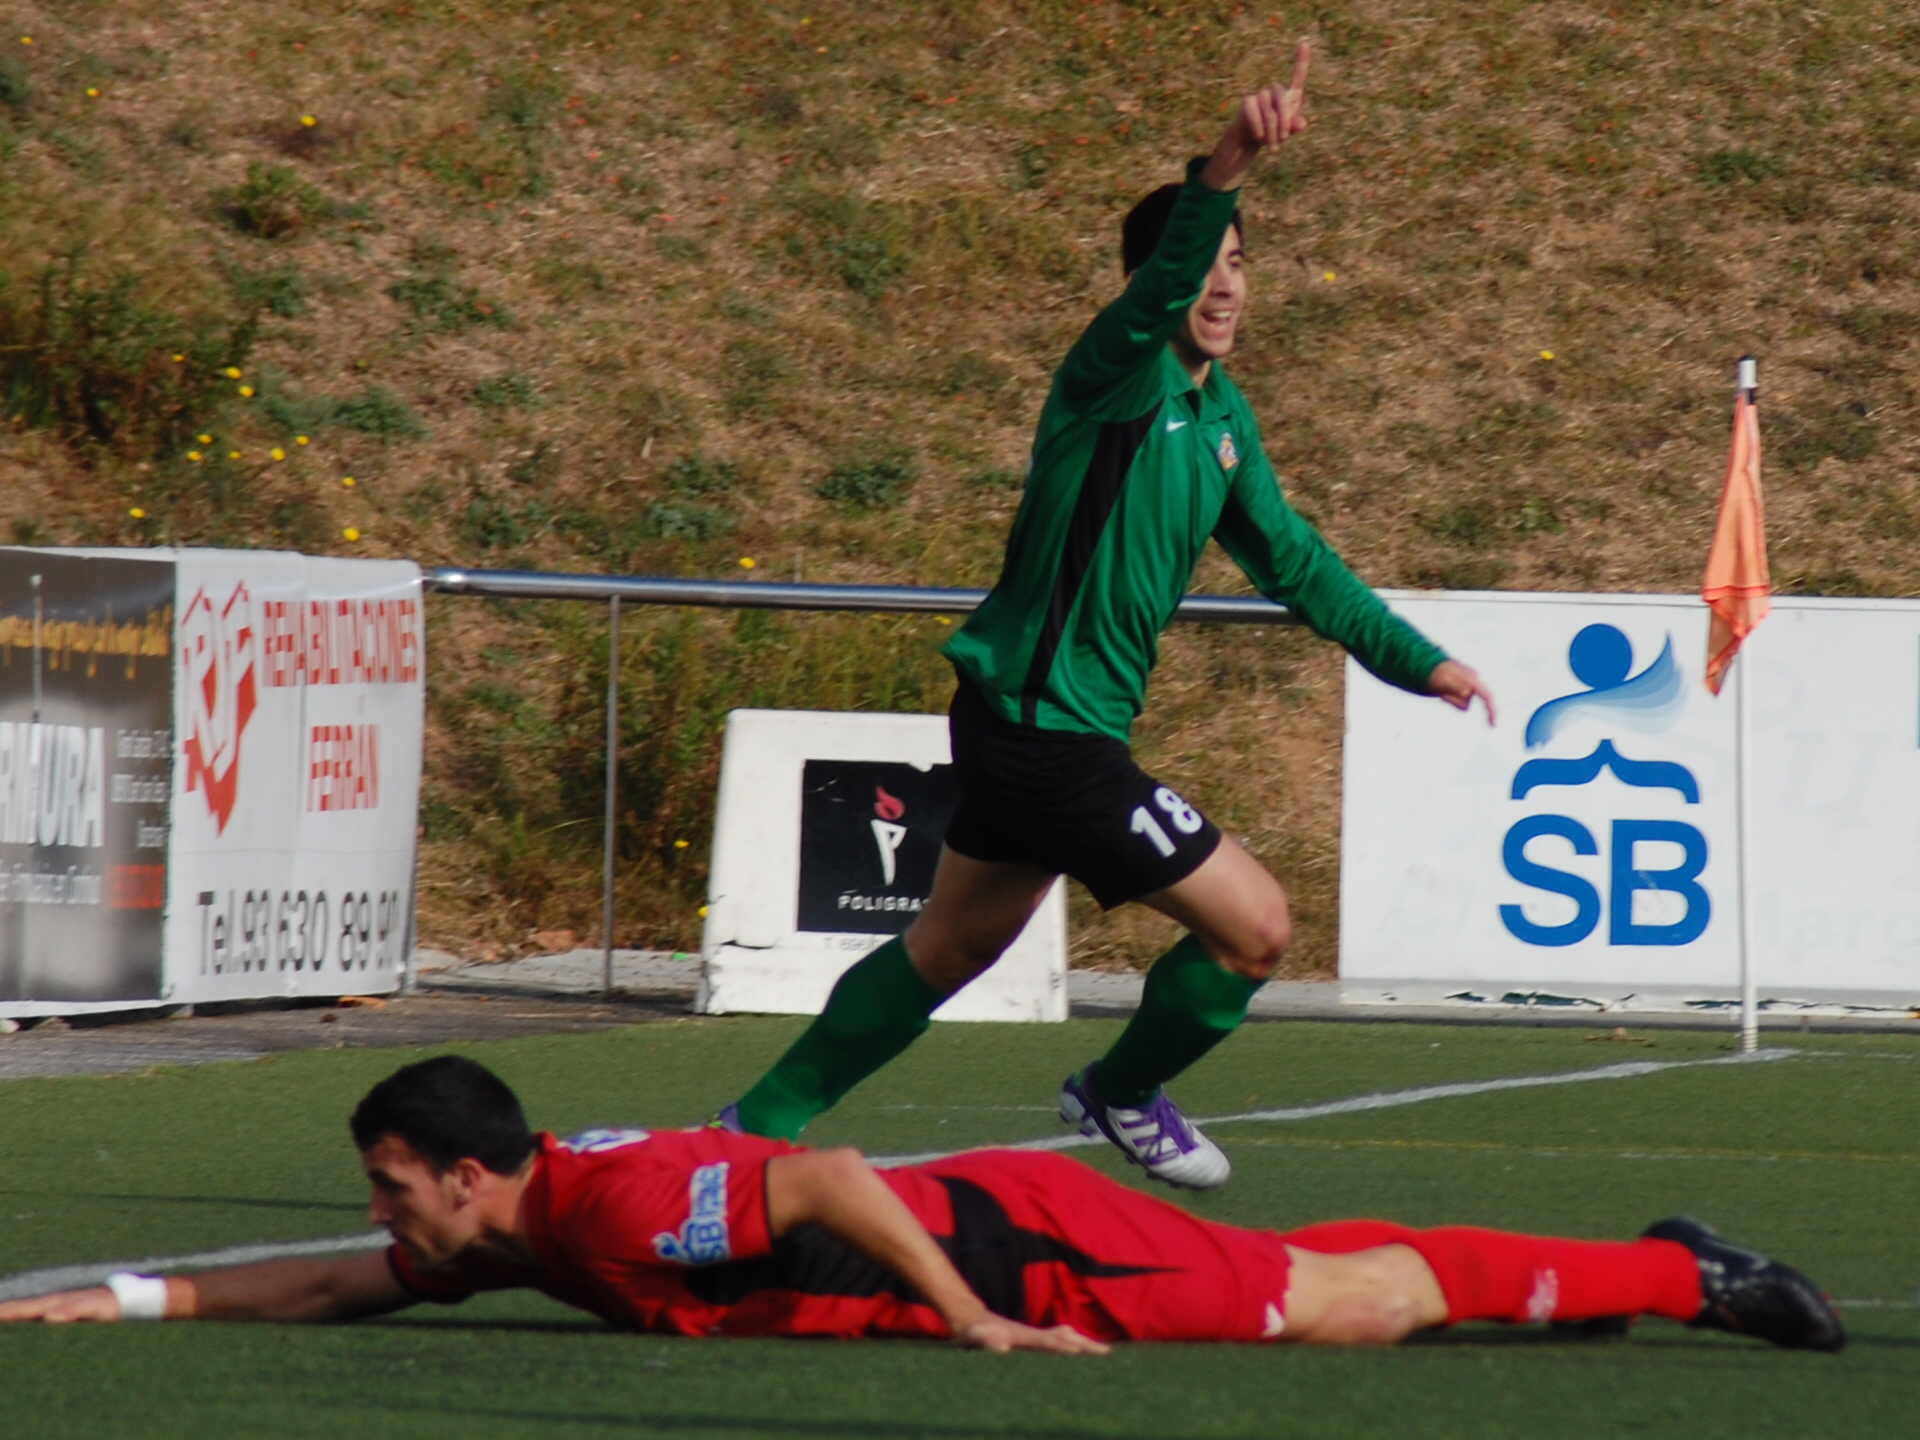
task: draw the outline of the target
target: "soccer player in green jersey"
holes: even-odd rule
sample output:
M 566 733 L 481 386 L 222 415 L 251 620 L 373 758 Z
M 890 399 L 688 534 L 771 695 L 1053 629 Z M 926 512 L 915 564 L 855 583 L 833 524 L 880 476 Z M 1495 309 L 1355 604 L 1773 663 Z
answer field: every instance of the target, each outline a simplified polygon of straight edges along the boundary
M 949 724 L 962 798 L 949 827 L 931 896 L 911 927 L 844 973 L 821 1015 L 776 1065 L 715 1124 L 786 1139 L 923 1033 L 934 1008 L 1000 958 L 1062 872 L 1082 881 L 1104 908 L 1138 900 L 1175 919 L 1190 932 L 1149 970 L 1139 1011 L 1106 1055 L 1068 1078 L 1059 1097 L 1063 1120 L 1106 1136 L 1157 1179 L 1196 1189 L 1225 1184 L 1230 1163 L 1169 1101 L 1162 1087 L 1234 1030 L 1291 941 L 1291 913 L 1281 884 L 1191 803 L 1135 766 L 1127 742 L 1165 626 L 1174 615 L 1207 540 L 1217 539 L 1258 587 L 1389 683 L 1467 709 L 1477 695 L 1493 720 L 1493 699 L 1477 676 L 1392 613 L 1284 500 L 1246 401 L 1218 363 L 1231 353 L 1248 296 L 1237 192 L 1261 152 L 1306 129 L 1304 89 L 1310 53 L 1301 45 L 1292 82 L 1247 95 L 1212 154 L 1138 204 L 1122 226 L 1127 289 L 1094 319 L 1058 369 L 1038 425 L 1025 490 L 996 587 L 945 649 L 960 678 Z

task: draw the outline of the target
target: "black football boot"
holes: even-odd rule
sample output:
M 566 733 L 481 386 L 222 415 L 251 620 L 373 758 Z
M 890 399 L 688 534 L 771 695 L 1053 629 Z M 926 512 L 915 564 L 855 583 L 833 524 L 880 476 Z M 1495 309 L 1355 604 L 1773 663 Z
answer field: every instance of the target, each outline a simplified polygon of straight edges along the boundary
M 1643 1232 L 1643 1238 L 1669 1240 L 1685 1246 L 1697 1259 L 1702 1297 L 1701 1310 L 1688 1324 L 1767 1340 L 1777 1346 L 1835 1352 L 1846 1344 L 1842 1322 L 1817 1286 L 1804 1274 L 1757 1251 L 1727 1242 L 1709 1226 L 1685 1216 L 1660 1220 Z

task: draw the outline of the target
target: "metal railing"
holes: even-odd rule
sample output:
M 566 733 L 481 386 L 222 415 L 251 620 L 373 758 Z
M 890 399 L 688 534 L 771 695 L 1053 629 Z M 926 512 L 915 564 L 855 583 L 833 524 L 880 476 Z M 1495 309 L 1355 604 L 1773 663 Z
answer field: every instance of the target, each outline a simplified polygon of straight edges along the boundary
M 723 608 L 877 613 L 968 614 L 978 607 L 989 593 L 984 589 L 854 585 L 748 580 L 707 580 L 661 577 L 480 570 L 440 567 L 425 571 L 424 584 L 428 592 L 489 597 L 607 602 L 609 607 L 609 649 L 603 866 L 603 991 L 613 989 L 614 863 L 619 710 L 618 697 L 620 622 L 622 603 Z M 1179 621 L 1290 626 L 1301 622 L 1289 609 L 1260 597 L 1188 595 L 1174 616 Z

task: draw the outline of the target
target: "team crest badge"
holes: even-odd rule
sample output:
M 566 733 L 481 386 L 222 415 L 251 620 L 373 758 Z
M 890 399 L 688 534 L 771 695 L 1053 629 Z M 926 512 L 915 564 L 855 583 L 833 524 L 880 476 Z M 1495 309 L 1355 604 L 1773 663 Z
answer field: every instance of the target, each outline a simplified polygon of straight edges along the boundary
M 1230 471 L 1238 464 L 1239 456 L 1230 433 L 1223 435 L 1217 450 L 1217 458 L 1223 469 Z

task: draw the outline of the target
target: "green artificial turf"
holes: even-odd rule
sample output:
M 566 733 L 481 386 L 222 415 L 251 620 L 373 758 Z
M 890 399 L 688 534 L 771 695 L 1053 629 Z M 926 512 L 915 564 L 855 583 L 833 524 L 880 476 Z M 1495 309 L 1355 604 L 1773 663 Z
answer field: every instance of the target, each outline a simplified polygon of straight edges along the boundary
M 1846 1302 L 1855 1340 L 1841 1357 L 1798 1355 L 1650 1321 L 1626 1341 L 1564 1342 L 1537 1330 L 1470 1326 L 1381 1353 L 1203 1346 L 1133 1347 L 1108 1360 L 981 1356 L 921 1343 L 686 1341 L 619 1335 L 534 1295 L 502 1295 L 349 1327 L 132 1326 L 0 1331 L 7 1414 L 35 1435 L 461 1436 L 578 1435 L 1017 1437 L 1409 1436 L 1846 1436 L 1903 1432 L 1920 1362 L 1920 1243 L 1911 1222 L 1920 1211 L 1920 1042 L 1908 1037 L 1802 1036 L 1789 1059 L 1488 1094 L 1286 1123 L 1238 1122 L 1216 1128 L 1237 1166 L 1229 1189 L 1185 1202 L 1223 1221 L 1282 1226 L 1350 1214 L 1622 1237 L 1664 1214 L 1690 1211 L 1801 1265 Z M 128 1077 L 15 1082 L 0 1087 L 0 1273 L 79 1260 L 126 1258 L 362 1229 L 361 1189 L 343 1118 L 361 1091 L 410 1052 L 345 1050 Z M 1199 1116 L 1308 1104 L 1376 1090 L 1730 1054 L 1725 1036 L 1661 1033 L 1650 1046 L 1593 1040 L 1579 1031 L 1275 1024 L 1250 1026 L 1183 1081 L 1176 1093 Z M 1112 1023 L 1046 1027 L 941 1026 L 809 1137 L 893 1154 L 1059 1133 L 1050 1103 L 1061 1074 L 1106 1044 Z M 467 1046 L 520 1089 L 535 1124 L 562 1130 L 606 1122 L 693 1123 L 741 1088 L 796 1030 L 796 1022 L 732 1018 Z M 1105 1150 L 1080 1155 L 1124 1176 Z

